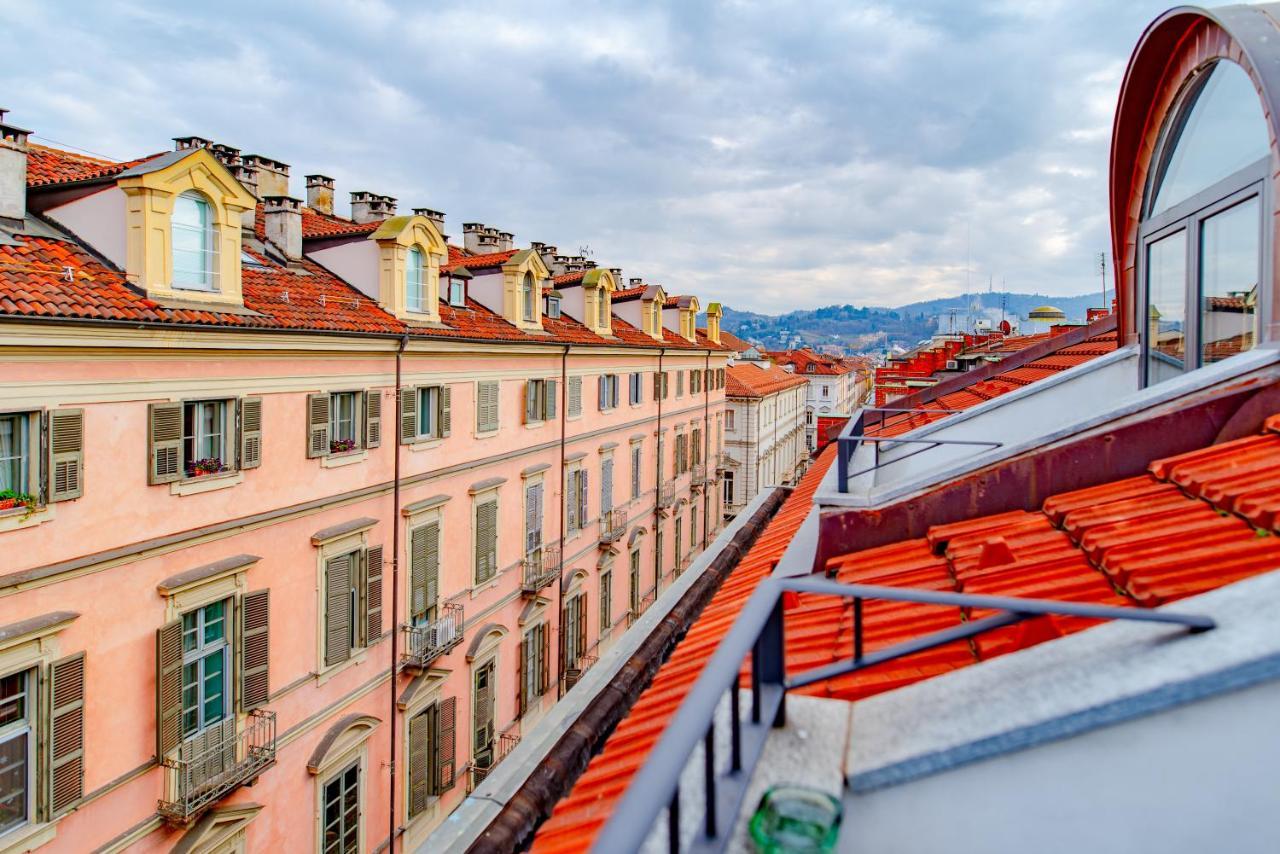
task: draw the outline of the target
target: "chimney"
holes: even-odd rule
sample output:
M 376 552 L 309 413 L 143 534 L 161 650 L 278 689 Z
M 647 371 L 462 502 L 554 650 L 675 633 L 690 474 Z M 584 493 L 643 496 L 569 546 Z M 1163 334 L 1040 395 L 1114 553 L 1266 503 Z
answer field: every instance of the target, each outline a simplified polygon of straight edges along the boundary
M 639 287 L 643 285 L 643 279 L 639 277 L 634 277 L 629 280 L 629 287 L 632 288 Z
M 242 162 L 245 166 L 255 170 L 257 174 L 257 185 L 261 199 L 270 196 L 288 196 L 289 165 L 260 155 L 250 154 L 243 156 Z
M 623 272 L 621 268 L 609 268 L 609 270 L 612 275 L 618 289 L 624 289 L 626 280 L 623 277 Z
M 256 198 L 260 199 L 258 187 L 258 175 L 256 170 L 241 163 L 234 166 L 231 170 L 236 178 L 248 192 Z M 245 233 L 252 234 L 256 233 L 256 206 L 246 209 L 242 214 L 242 229 Z
M 0 109 L 0 223 L 7 222 L 11 224 L 21 226 L 26 214 L 27 158 L 29 131 L 6 123 L 4 117 L 8 110 Z
M 486 227 L 481 223 L 473 222 L 463 223 L 464 245 L 466 251 L 476 254 L 480 254 L 480 239 Z
M 222 163 L 229 168 L 233 168 L 241 164 L 241 159 L 240 149 L 225 144 L 215 143 L 211 143 L 208 147 L 213 156 Z
M 412 210 L 415 215 L 422 216 L 430 220 L 436 227 L 443 237 L 448 239 L 444 232 L 445 222 L 445 213 L 432 209 L 419 207 Z
M 366 223 L 382 221 L 396 214 L 396 200 L 392 197 L 381 195 L 366 191 L 351 192 L 351 219 L 358 223 Z
M 265 232 L 266 238 L 273 243 L 291 260 L 299 260 L 302 254 L 301 200 L 285 196 L 263 196 Z
M 481 232 L 479 239 L 480 250 L 482 254 L 495 253 L 500 251 L 500 239 L 498 230 L 495 228 L 484 228 Z
M 499 232 L 498 237 L 499 251 L 508 251 L 513 248 L 514 240 L 514 234 L 509 232 Z
M 315 174 L 306 176 L 307 206 L 316 212 L 328 215 L 333 215 L 334 191 L 334 179 L 324 175 Z
M 196 136 L 173 137 L 175 145 L 175 151 L 182 151 L 203 148 L 208 148 L 213 144 L 211 140 Z

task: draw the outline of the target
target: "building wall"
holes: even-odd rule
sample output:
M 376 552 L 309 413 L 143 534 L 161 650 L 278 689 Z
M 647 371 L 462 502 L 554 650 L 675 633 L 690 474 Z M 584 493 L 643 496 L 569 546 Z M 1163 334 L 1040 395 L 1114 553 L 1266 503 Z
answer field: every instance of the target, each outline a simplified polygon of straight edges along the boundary
M 808 456 L 805 440 L 805 405 L 808 383 L 798 385 L 760 398 L 729 398 L 727 403 L 735 429 L 725 429 L 725 447 L 729 460 L 727 471 L 733 474 L 732 501 L 724 494 L 724 513 L 730 517 L 754 498 L 762 488 L 794 483 L 802 472 Z

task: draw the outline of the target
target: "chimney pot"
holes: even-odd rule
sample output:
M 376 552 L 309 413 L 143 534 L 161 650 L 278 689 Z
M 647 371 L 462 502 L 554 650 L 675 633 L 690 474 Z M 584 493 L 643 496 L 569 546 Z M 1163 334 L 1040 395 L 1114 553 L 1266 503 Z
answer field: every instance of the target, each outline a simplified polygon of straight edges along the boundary
M 276 245 L 290 260 L 299 260 L 302 254 L 301 200 L 286 196 L 267 196 L 263 198 L 265 234 L 266 238 Z
M 351 193 L 352 220 L 358 223 L 367 223 L 380 221 L 395 215 L 396 209 L 396 202 L 394 198 L 366 191 L 357 191 Z
M 185 136 L 172 138 L 175 144 L 175 151 L 180 151 L 201 148 L 207 148 L 212 145 L 212 141 L 208 139 L 196 136 Z
M 428 208 L 421 207 L 413 209 L 413 214 L 424 217 L 432 222 L 444 238 L 445 219 L 446 213 Z
M 257 186 L 262 198 L 269 196 L 288 196 L 289 165 L 261 155 L 247 154 L 242 157 L 242 164 L 257 171 Z
M 498 234 L 500 251 L 508 251 L 512 249 L 514 244 L 514 234 L 509 232 L 499 232 Z
M 464 239 L 464 248 L 469 252 L 476 254 L 482 254 L 481 242 L 486 229 L 482 223 L 474 222 L 468 222 L 463 224 Z
M 26 217 L 26 205 L 28 142 L 29 131 L 4 122 L 4 116 L 7 110 L 0 109 L 0 221 L 8 220 L 19 226 Z
M 328 215 L 333 215 L 334 190 L 335 186 L 334 179 L 320 174 L 306 175 L 307 206 L 316 212 Z
M 237 165 L 241 162 L 241 158 L 240 149 L 225 144 L 215 143 L 210 143 L 209 149 L 216 159 L 228 167 L 233 167 Z

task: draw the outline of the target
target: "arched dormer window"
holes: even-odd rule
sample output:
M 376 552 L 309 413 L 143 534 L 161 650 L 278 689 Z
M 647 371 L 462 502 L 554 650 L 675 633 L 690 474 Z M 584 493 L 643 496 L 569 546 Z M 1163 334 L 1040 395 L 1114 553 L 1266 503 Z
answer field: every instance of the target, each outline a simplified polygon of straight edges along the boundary
M 526 272 L 523 277 L 521 289 L 521 306 L 522 316 L 525 321 L 531 322 L 536 319 L 536 309 L 535 305 L 536 293 L 536 283 L 531 273 Z
M 419 247 L 415 246 L 409 249 L 407 253 L 405 271 L 406 305 L 407 310 L 413 312 L 427 312 L 424 264 L 424 256 Z
M 175 199 L 171 221 L 172 256 L 173 260 L 173 287 L 178 290 L 218 291 L 216 237 L 213 214 L 210 204 L 201 193 L 189 191 L 181 194 Z
M 611 310 L 609 293 L 606 287 L 602 285 L 597 290 L 597 296 L 598 316 L 597 325 L 600 330 L 606 331 L 610 329 L 610 316 Z
M 1241 65 L 1221 58 L 1197 72 L 1185 86 L 1161 133 L 1151 168 L 1140 229 L 1139 279 L 1143 296 L 1140 302 L 1145 384 L 1151 385 L 1256 346 L 1259 282 L 1268 281 L 1269 260 L 1263 256 L 1263 214 L 1269 158 L 1269 133 L 1256 89 Z

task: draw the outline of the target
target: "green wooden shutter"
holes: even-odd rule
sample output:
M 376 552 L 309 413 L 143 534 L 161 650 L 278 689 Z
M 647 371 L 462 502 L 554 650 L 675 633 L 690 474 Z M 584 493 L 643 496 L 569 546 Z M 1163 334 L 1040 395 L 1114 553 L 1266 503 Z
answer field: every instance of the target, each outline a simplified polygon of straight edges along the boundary
M 544 406 L 543 419 L 549 421 L 554 420 L 557 415 L 557 390 L 558 384 L 557 380 L 551 379 L 547 379 L 545 383 Z
M 475 545 L 476 575 L 476 582 L 481 583 L 493 577 L 497 570 L 496 547 L 497 532 L 496 501 L 490 500 L 477 505 L 475 513 L 476 517 L 476 541 Z
M 52 663 L 48 671 L 47 732 L 45 763 L 46 779 L 45 805 L 47 818 L 56 818 L 80 802 L 83 796 L 84 770 L 84 730 L 85 654 L 81 652 Z
M 429 742 L 429 712 L 424 710 L 410 719 L 408 729 L 408 762 L 409 796 L 408 814 L 411 819 L 426 809 L 429 796 L 432 789 L 428 768 Z
M 246 712 L 266 705 L 269 700 L 269 601 L 270 593 L 268 589 L 247 593 L 239 599 L 239 644 L 239 689 L 238 694 L 240 710 Z
M 183 403 L 157 403 L 149 405 L 149 484 L 160 484 L 182 479 L 182 437 Z
M 375 448 L 380 446 L 381 440 L 381 423 L 382 393 L 380 389 L 372 389 L 364 392 L 364 405 L 365 421 L 364 442 L 365 448 Z
M 525 684 L 529 670 L 529 663 L 530 647 L 533 631 L 523 634 L 521 639 L 517 661 L 517 677 L 516 681 L 517 693 L 516 703 L 517 717 L 523 716 L 527 710 L 530 698 L 527 693 Z
M 523 423 L 527 424 L 541 420 L 537 404 L 536 384 L 534 380 L 527 380 L 524 386 L 524 406 Z
M 261 464 L 262 444 L 262 397 L 246 397 L 239 400 L 240 428 L 240 450 L 239 469 L 258 468 Z
M 379 545 L 368 548 L 366 552 L 365 593 L 366 614 L 365 633 L 366 645 L 371 645 L 381 637 L 383 632 L 383 546 Z
M 410 567 L 410 585 L 409 598 L 411 619 L 419 619 L 425 616 L 429 603 L 427 595 L 427 546 L 428 526 L 421 526 L 410 531 L 409 563 Z
M 435 791 L 438 796 L 453 787 L 455 780 L 456 758 L 456 698 L 450 697 L 439 704 L 436 720 L 436 730 L 434 741 L 436 756 L 436 784 Z
M 47 500 L 53 502 L 78 498 L 83 495 L 83 409 L 61 409 L 50 412 L 48 424 L 49 472 Z
M 402 388 L 400 397 L 399 432 L 399 439 L 401 443 L 408 443 L 414 441 L 418 433 L 417 416 L 418 393 L 416 388 Z
M 327 393 L 308 395 L 307 404 L 307 419 L 308 427 L 307 458 L 316 458 L 328 455 L 330 446 L 329 435 L 330 403 L 330 397 Z
M 352 554 L 347 554 L 328 560 L 326 567 L 325 651 L 325 665 L 331 665 L 345 661 L 350 657 L 350 622 L 353 616 L 350 612 L 350 597 L 352 570 Z
M 573 470 L 567 473 L 567 483 L 565 489 L 566 515 L 566 526 L 569 531 L 578 529 L 577 504 L 576 496 L 578 487 L 578 470 Z
M 157 742 L 157 758 L 162 759 L 180 744 L 182 737 L 182 620 L 178 619 L 164 625 L 156 632 Z
M 451 386 L 445 385 L 439 388 L 438 398 L 439 402 L 440 414 L 439 420 L 440 426 L 440 437 L 448 437 L 451 433 Z
M 499 384 L 495 380 L 477 383 L 477 432 L 491 432 L 499 429 Z

